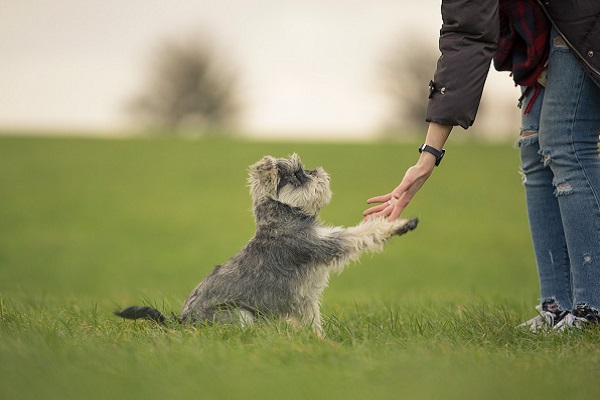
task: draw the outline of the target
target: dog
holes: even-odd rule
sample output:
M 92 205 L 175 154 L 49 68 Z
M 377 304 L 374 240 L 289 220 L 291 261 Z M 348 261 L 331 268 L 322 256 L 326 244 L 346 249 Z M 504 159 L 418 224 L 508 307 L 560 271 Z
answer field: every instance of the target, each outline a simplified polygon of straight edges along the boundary
M 323 168 L 305 169 L 298 155 L 294 154 L 287 158 L 267 156 L 250 166 L 248 182 L 253 203 L 256 231 L 254 236 L 230 261 L 218 266 L 202 280 L 186 299 L 178 321 L 182 323 L 227 323 L 248 326 L 261 318 L 269 317 L 285 320 L 295 327 L 310 326 L 316 335 L 323 336 L 320 308 L 320 299 L 332 272 L 341 272 L 348 263 L 357 259 L 362 253 L 381 251 L 388 239 L 415 229 L 418 223 L 417 219 L 399 219 L 392 221 L 382 218 L 367 219 L 355 226 L 347 228 L 326 226 L 320 220 L 318 214 L 331 201 L 330 177 Z M 127 319 L 146 319 L 164 323 L 168 320 L 159 310 L 145 306 L 133 306 L 114 314 Z

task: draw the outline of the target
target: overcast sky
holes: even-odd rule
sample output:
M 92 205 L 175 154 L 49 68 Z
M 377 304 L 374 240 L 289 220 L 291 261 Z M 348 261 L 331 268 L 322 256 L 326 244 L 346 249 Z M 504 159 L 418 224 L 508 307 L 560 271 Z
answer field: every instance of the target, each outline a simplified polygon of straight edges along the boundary
M 388 111 L 377 80 L 377 71 L 386 52 L 397 42 L 418 33 L 435 48 L 441 21 L 439 0 L 237 0 L 158 1 L 154 0 L 0 0 L 0 127 L 41 127 L 55 129 L 118 130 L 127 122 L 123 104 L 143 85 L 150 52 L 159 40 L 197 32 L 207 34 L 234 66 L 240 76 L 246 110 L 243 122 L 249 132 L 271 134 L 289 132 L 325 134 L 361 135 L 378 130 Z M 491 81 L 500 79 L 506 87 L 511 85 L 506 77 L 490 76 Z

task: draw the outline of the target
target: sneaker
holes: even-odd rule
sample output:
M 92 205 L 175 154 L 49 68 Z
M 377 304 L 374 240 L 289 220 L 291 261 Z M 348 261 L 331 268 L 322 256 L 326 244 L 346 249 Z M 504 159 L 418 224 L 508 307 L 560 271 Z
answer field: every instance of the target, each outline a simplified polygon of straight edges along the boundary
M 533 332 L 536 332 L 545 327 L 552 328 L 556 326 L 568 316 L 570 312 L 565 310 L 561 310 L 557 302 L 555 301 L 546 301 L 536 307 L 536 309 L 539 313 L 539 315 L 519 325 L 518 328 L 526 327 Z
M 571 328 L 580 329 L 585 325 L 590 324 L 600 324 L 600 315 L 597 309 L 583 304 L 578 304 L 575 308 L 572 313 L 570 313 L 553 327 L 554 330 L 559 331 L 563 331 L 567 330 Z

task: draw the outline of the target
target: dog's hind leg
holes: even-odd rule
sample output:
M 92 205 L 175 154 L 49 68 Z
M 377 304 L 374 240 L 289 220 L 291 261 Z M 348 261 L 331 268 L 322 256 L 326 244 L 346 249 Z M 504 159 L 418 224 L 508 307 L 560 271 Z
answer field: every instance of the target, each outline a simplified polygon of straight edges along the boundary
M 217 323 L 237 325 L 241 326 L 243 328 L 249 327 L 254 323 L 255 319 L 254 313 L 248 310 L 241 308 L 228 308 L 226 309 L 222 309 L 215 312 L 212 319 L 212 322 Z

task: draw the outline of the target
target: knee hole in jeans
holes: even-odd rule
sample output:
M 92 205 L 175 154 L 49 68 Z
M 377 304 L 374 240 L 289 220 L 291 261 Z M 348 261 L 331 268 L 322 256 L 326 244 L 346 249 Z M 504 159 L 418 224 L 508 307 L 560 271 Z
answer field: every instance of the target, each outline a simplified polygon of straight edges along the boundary
M 532 130 L 524 130 L 520 135 L 522 139 L 528 138 L 532 136 L 538 135 L 538 131 Z
M 568 195 L 573 193 L 573 189 L 571 185 L 568 182 L 564 181 L 565 182 L 556 183 L 555 186 L 556 190 L 555 191 L 555 195 L 558 196 Z
M 520 134 L 520 138 L 517 142 L 516 144 L 519 148 L 526 145 L 530 145 L 536 143 L 538 139 L 538 131 L 533 130 L 529 129 L 524 129 Z

